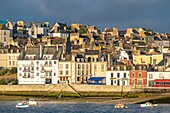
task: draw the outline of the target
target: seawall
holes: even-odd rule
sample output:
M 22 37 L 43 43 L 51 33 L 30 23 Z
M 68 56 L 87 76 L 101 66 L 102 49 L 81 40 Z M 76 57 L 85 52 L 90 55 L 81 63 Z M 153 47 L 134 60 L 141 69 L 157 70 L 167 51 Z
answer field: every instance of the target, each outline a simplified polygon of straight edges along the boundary
M 70 85 L 63 84 L 60 84 L 56 85 L 0 85 L 0 92 L 57 92 L 55 93 L 63 91 L 64 92 L 73 93 L 77 92 L 74 90 L 77 90 L 79 92 L 88 92 L 86 93 L 94 92 L 98 93 L 102 92 L 109 93 L 117 93 L 115 92 L 119 93 L 123 91 L 125 94 L 125 92 L 129 92 L 142 91 L 142 89 L 136 89 L 132 87 L 124 86 L 125 87 L 119 86 L 115 86 L 99 85 L 79 85 L 75 84 L 71 85 L 72 87 L 68 86 Z

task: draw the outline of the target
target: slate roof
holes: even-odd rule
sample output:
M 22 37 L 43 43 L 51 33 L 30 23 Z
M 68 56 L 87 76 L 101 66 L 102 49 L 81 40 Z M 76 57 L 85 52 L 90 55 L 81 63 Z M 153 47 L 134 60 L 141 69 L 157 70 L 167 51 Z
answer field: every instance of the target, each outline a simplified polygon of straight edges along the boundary
M 0 30 L 9 30 L 4 24 L 0 24 Z

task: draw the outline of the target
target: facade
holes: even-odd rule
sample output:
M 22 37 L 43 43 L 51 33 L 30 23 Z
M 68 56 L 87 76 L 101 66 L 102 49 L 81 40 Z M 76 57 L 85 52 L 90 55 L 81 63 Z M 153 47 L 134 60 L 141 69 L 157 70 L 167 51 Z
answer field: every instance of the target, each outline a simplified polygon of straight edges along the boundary
M 0 46 L 4 46 L 3 47 L 7 45 L 10 39 L 10 31 L 5 25 L 1 24 L 0 25 L 0 42 L 2 45 Z
M 130 83 L 131 86 L 139 87 L 143 87 L 147 86 L 147 71 L 145 70 L 130 70 L 130 75 L 129 73 L 130 77 L 129 75 Z
M 148 87 L 152 87 L 152 86 L 154 82 L 154 80 L 159 79 L 170 79 L 170 71 L 164 72 L 155 71 L 155 72 L 148 71 L 147 74 L 147 85 Z
M 144 64 L 148 65 L 149 64 L 153 65 L 154 64 L 158 64 L 161 60 L 162 62 L 163 56 L 163 54 L 145 54 L 143 55 L 133 55 L 133 64 Z
M 58 79 L 60 84 L 63 84 L 61 83 L 66 84 L 69 83 L 67 84 L 73 83 L 72 80 L 72 65 L 70 61 L 59 61 L 59 65 L 58 69 L 59 67 L 58 72 Z
M 3 68 L 8 68 L 17 67 L 18 65 L 18 58 L 20 54 L 20 48 L 19 48 L 16 46 L 6 46 L 10 48 L 4 48 L 0 49 L 0 66 L 5 67 Z
M 122 69 L 120 69 L 119 65 L 116 70 L 114 67 L 111 67 L 111 68 L 107 70 L 106 75 L 106 85 L 121 86 L 129 86 L 129 73 L 130 73 L 126 66 L 121 68 Z
M 17 75 L 19 84 L 47 84 L 45 83 L 52 84 L 58 84 L 58 62 L 61 52 L 61 50 L 56 50 L 56 48 L 54 47 L 46 46 L 44 47 L 40 45 L 40 47 L 25 48 L 20 55 L 18 61 L 18 71 Z

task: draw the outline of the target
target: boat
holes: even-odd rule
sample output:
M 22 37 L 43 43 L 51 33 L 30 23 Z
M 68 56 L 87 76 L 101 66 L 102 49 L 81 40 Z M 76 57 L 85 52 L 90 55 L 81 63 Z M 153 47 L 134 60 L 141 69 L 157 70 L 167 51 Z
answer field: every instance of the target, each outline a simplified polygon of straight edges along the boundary
M 113 107 L 118 108 L 127 108 L 129 107 L 121 103 L 117 104 Z
M 141 107 L 155 107 L 159 104 L 153 104 L 149 102 L 144 103 L 146 104 L 140 104 Z
M 32 98 L 29 98 L 28 104 L 34 106 L 36 106 L 38 103 L 38 101 Z
M 19 108 L 25 108 L 29 107 L 29 106 L 28 102 L 25 101 L 17 103 L 16 107 Z

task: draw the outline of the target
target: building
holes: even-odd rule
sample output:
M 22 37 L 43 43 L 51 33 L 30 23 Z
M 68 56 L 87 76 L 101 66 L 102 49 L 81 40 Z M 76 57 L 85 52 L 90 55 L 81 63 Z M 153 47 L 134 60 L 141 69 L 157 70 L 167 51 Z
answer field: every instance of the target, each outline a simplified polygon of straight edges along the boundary
M 31 47 L 29 48 L 25 47 L 25 48 L 21 53 L 18 60 L 18 71 L 17 76 L 18 80 L 18 84 L 54 84 L 58 84 L 58 63 L 60 56 L 62 52 L 61 49 L 58 49 L 54 46 L 41 46 L 41 45 L 38 47 Z
M 120 86 L 124 85 L 122 86 L 129 86 L 129 75 L 130 71 L 129 73 L 130 68 L 128 66 L 124 65 L 118 65 L 114 66 L 111 66 L 111 68 L 108 68 L 106 74 L 106 85 Z
M 18 65 L 18 58 L 20 54 L 20 49 L 22 49 L 17 46 L 16 46 L 9 45 L 5 47 L 0 49 L 0 66 L 5 67 L 3 68 L 8 68 L 17 67 Z
M 152 87 L 152 86 L 154 82 L 154 80 L 160 79 L 164 80 L 162 79 L 170 79 L 170 71 L 165 72 L 161 71 L 162 72 L 158 71 L 148 71 L 147 74 L 147 85 L 148 87 Z
M 7 45 L 10 39 L 10 31 L 5 25 L 1 24 L 0 25 L 0 46 L 3 47 Z
M 133 70 L 130 70 L 129 78 L 130 82 L 131 87 L 132 86 L 139 87 L 146 87 L 147 85 L 147 69 L 146 71 L 147 67 L 146 65 L 136 65 L 136 66 L 131 69 Z

